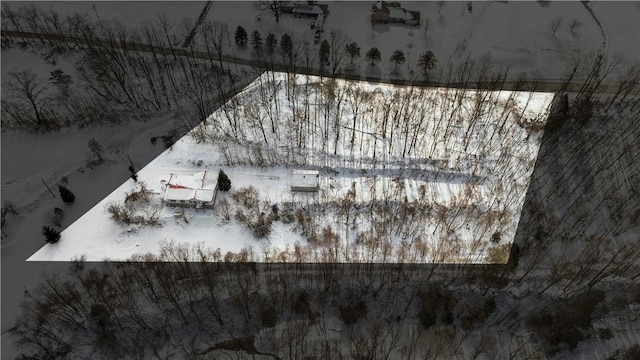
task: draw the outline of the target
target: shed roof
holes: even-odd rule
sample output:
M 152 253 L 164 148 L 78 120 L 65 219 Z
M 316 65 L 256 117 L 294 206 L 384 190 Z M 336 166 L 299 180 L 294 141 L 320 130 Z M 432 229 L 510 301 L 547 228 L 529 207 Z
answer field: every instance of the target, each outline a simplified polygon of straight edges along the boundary
M 317 188 L 319 185 L 319 172 L 312 170 L 293 170 L 291 176 L 291 187 L 300 187 Z

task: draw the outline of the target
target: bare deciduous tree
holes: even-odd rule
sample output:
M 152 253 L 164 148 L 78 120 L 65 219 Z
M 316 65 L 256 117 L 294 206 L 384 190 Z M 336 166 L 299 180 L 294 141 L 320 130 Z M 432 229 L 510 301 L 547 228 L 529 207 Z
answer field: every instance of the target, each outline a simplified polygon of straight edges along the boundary
M 45 81 L 38 78 L 35 73 L 27 70 L 16 72 L 10 72 L 8 81 L 5 84 L 9 91 L 18 97 L 22 101 L 31 107 L 36 120 L 36 125 L 39 129 L 43 122 L 43 115 L 44 109 L 49 101 L 49 97 L 45 94 L 48 88 Z
M 294 2 L 290 1 L 274 0 L 269 1 L 261 0 L 256 3 L 256 9 L 264 13 L 269 14 L 274 16 L 276 22 L 279 22 L 280 17 L 284 11 L 285 8 L 290 6 Z
M 330 31 L 329 37 L 330 53 L 330 58 L 332 69 L 332 75 L 335 75 L 339 67 L 342 60 L 347 52 L 346 45 L 347 38 L 344 33 L 338 30 L 334 29 Z M 358 49 L 358 57 L 359 55 L 359 47 Z M 352 59 L 353 62 L 353 56 Z

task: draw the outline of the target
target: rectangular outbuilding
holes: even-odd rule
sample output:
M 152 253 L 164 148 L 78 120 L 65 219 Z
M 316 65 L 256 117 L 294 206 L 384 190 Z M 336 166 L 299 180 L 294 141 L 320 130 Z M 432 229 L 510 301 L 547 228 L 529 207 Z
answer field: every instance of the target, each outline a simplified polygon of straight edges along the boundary
M 320 179 L 319 175 L 319 171 L 313 170 L 292 170 L 291 177 L 291 191 L 296 192 L 315 192 L 319 191 L 320 185 L 319 181 Z

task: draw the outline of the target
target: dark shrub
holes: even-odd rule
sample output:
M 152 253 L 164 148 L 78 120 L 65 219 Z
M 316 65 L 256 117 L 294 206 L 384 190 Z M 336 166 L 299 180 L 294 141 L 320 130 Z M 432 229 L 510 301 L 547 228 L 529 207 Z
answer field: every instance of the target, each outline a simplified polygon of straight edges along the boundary
M 253 231 L 254 236 L 259 239 L 267 237 L 271 233 L 271 229 L 272 223 L 271 219 L 266 217 L 262 214 L 259 214 L 257 221 L 256 221 L 250 225 Z
M 263 308 L 261 312 L 261 322 L 263 327 L 271 328 L 275 326 L 277 322 L 277 313 L 275 307 L 271 306 L 266 306 L 268 307 Z
M 640 345 L 636 344 L 626 350 L 623 355 L 623 359 L 626 360 L 635 360 L 640 359 Z
M 271 208 L 272 213 L 272 217 L 275 221 L 279 220 L 279 209 L 277 205 L 278 204 L 273 204 Z
M 307 314 L 311 312 L 309 301 L 309 297 L 306 291 L 301 291 L 296 298 L 292 306 L 293 307 L 293 311 L 298 314 Z
M 571 299 L 556 303 L 553 307 L 540 313 L 536 312 L 528 317 L 528 322 L 549 345 L 549 353 L 552 355 L 561 350 L 564 345 L 570 350 L 575 349 L 578 343 L 587 337 L 587 332 L 591 326 L 591 318 L 598 304 L 603 300 L 605 296 L 604 292 L 597 290 L 590 290 L 576 296 Z
M 511 245 L 511 250 L 507 265 L 509 269 L 514 270 L 517 268 L 521 254 L 521 250 L 519 245 L 517 243 L 513 243 L 512 247 Z
M 613 338 L 613 332 L 608 328 L 599 328 L 597 332 L 600 339 L 608 340 L 612 338 Z
M 220 170 L 218 176 L 218 186 L 219 190 L 225 192 L 230 190 L 231 188 L 231 182 L 229 178 L 224 171 Z
M 71 203 L 75 200 L 75 196 L 69 189 L 62 185 L 58 185 L 58 189 L 63 202 L 67 203 Z
M 340 317 L 346 325 L 351 325 L 355 324 L 358 320 L 367 314 L 367 307 L 364 301 L 361 300 L 355 304 L 351 304 L 340 308 Z
M 417 291 L 417 295 L 420 300 L 418 316 L 423 326 L 428 329 L 430 327 L 436 324 L 439 319 L 441 323 L 451 324 L 453 321 L 453 307 L 457 304 L 457 300 L 450 291 L 441 287 L 434 287 L 429 289 L 421 289 Z
M 45 237 L 45 241 L 50 244 L 54 244 L 58 242 L 60 240 L 61 236 L 59 231 L 51 227 L 47 226 L 43 226 L 42 231 L 42 233 Z
M 248 35 L 246 31 L 242 26 L 238 26 L 236 29 L 235 34 L 235 43 L 240 47 L 245 47 L 247 43 L 248 39 Z
M 468 308 L 469 314 L 462 318 L 462 327 L 466 330 L 470 330 L 475 325 L 484 323 L 492 312 L 496 309 L 496 304 L 495 299 L 491 298 L 485 299 L 480 298 L 470 304 Z
M 166 148 L 170 148 L 176 140 L 178 136 L 178 134 L 176 130 L 171 130 L 171 131 L 166 134 L 167 135 L 162 135 L 161 138 L 165 147 Z

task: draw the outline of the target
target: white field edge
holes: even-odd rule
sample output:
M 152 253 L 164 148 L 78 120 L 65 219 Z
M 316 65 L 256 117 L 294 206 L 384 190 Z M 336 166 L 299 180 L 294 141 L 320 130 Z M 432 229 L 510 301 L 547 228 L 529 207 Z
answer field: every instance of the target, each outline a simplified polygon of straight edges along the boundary
M 391 248 L 387 254 L 381 255 L 378 249 L 354 248 L 357 230 L 368 228 L 370 220 L 362 216 L 353 224 L 345 225 L 335 212 L 321 210 L 315 213 L 319 226 L 332 225 L 339 236 L 341 251 L 327 258 L 326 250 L 310 245 L 293 225 L 275 221 L 268 239 L 256 239 L 246 227 L 235 220 L 225 221 L 219 214 L 218 205 L 224 197 L 233 202 L 228 194 L 219 194 L 216 209 L 203 212 L 187 209 L 188 224 L 175 218 L 176 208 L 164 207 L 161 212 L 162 227 L 147 227 L 130 231 L 134 226 L 121 226 L 112 221 L 105 210 L 108 203 L 124 201 L 126 194 L 136 189 L 137 184 L 129 179 L 62 232 L 61 240 L 55 244 L 47 244 L 26 261 L 67 261 L 84 256 L 87 261 L 124 261 L 136 255 L 150 254 L 159 255 L 167 244 L 201 247 L 222 253 L 248 251 L 252 261 L 295 261 L 291 253 L 295 246 L 305 248 L 305 261 L 410 262 L 485 263 L 489 247 L 496 246 L 488 241 L 494 232 L 501 231 L 500 244 L 511 244 L 515 235 L 544 130 L 530 130 L 518 125 L 513 115 L 507 116 L 498 135 L 496 119 L 479 116 L 465 152 L 462 130 L 454 137 L 427 119 L 416 153 L 413 157 L 401 158 L 392 154 L 373 162 L 361 160 L 370 156 L 366 151 L 354 157 L 350 139 L 344 139 L 333 149 L 320 149 L 320 143 L 307 148 L 308 161 L 318 164 L 326 151 L 336 152 L 342 169 L 338 174 L 320 166 L 308 168 L 320 169 L 321 192 L 310 195 L 292 193 L 289 187 L 291 170 L 304 168 L 299 165 L 287 167 L 225 166 L 220 147 L 228 144 L 198 143 L 191 134 L 204 128 L 212 129 L 211 122 L 222 115 L 219 109 L 205 122 L 194 129 L 138 172 L 139 181 L 145 183 L 159 202 L 162 180 L 167 180 L 170 173 L 189 174 L 205 170 L 216 172 L 222 168 L 232 180 L 232 191 L 250 185 L 255 186 L 263 199 L 275 204 L 294 203 L 301 207 L 339 201 L 352 187 L 356 189 L 355 203 L 365 205 L 370 201 L 375 190 L 375 198 L 414 204 L 418 206 L 447 207 L 463 200 L 487 211 L 502 211 L 510 215 L 486 229 L 470 218 L 455 220 L 455 234 L 447 233 L 435 219 L 404 228 L 398 233 L 389 232 L 384 240 Z M 528 122 L 545 123 L 554 93 L 502 92 L 492 94 L 498 108 L 512 94 L 512 106 L 523 113 Z M 266 73 L 236 96 L 242 111 L 245 106 L 258 101 L 260 84 L 271 78 L 282 84 L 287 75 Z M 384 93 L 399 90 L 398 86 L 338 80 L 339 87 Z M 445 176 L 427 164 L 415 165 L 413 161 L 426 159 L 427 155 L 442 162 L 455 173 Z M 421 89 L 432 102 L 436 103 L 446 98 L 448 89 Z M 417 237 L 427 252 L 401 255 L 400 247 L 411 249 Z M 242 135 L 250 141 L 259 140 L 263 135 L 249 124 Z M 364 120 L 359 126 L 356 143 L 364 141 L 368 128 Z M 466 90 L 462 110 L 469 107 L 476 90 Z M 298 83 L 318 83 L 320 78 L 296 75 Z M 481 177 L 485 181 L 474 185 L 459 179 L 471 175 Z M 352 114 L 345 104 L 341 122 L 350 126 Z M 281 117 L 287 117 L 286 96 L 281 95 Z M 472 163 L 469 159 L 475 159 L 473 174 L 463 165 Z M 382 138 L 376 145 L 381 149 L 387 144 Z M 457 242 L 454 250 L 449 242 L 453 235 Z M 465 130 L 468 125 L 462 117 L 460 128 Z M 442 107 L 432 112 L 435 120 Z M 478 156 L 480 148 L 490 150 Z M 491 142 L 486 135 L 496 133 Z M 221 120 L 216 126 L 223 127 Z

